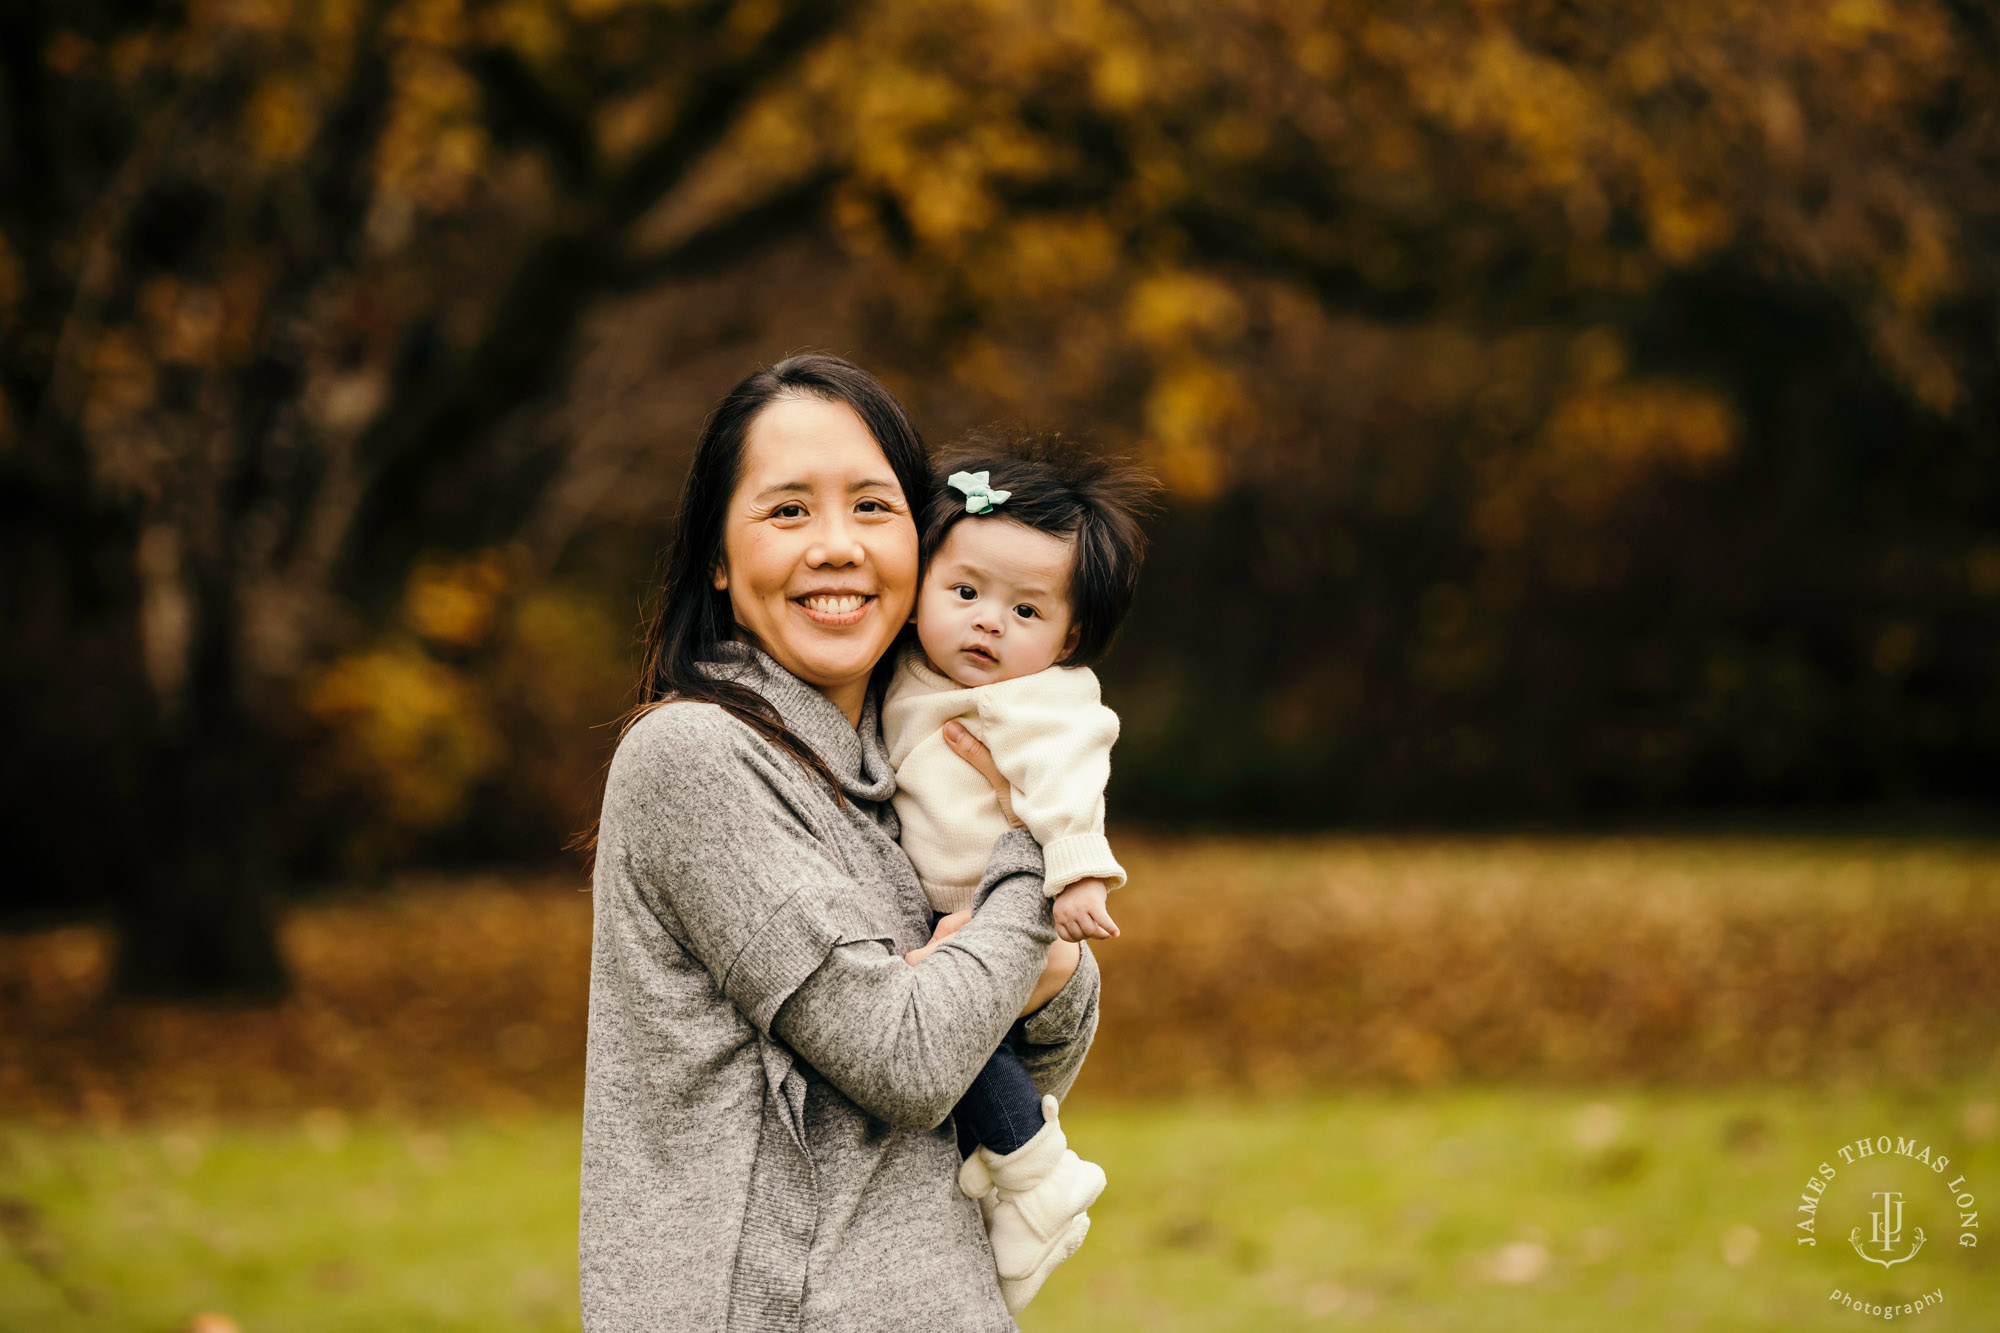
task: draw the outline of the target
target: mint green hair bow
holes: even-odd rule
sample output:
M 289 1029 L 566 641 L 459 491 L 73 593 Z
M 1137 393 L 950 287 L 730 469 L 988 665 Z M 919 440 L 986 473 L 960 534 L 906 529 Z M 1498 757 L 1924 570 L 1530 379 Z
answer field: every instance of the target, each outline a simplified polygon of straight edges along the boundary
M 965 509 L 968 514 L 976 515 L 985 513 L 1010 498 L 1011 492 L 1006 490 L 993 490 L 990 485 L 990 473 L 986 471 L 971 473 L 961 471 L 953 474 L 947 479 L 947 486 L 961 490 L 965 495 Z

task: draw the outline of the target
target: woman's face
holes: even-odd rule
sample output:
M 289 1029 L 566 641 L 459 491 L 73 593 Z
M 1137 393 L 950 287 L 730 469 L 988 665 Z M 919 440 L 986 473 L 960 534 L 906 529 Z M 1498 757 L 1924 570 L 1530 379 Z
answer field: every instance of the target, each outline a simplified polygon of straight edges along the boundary
M 728 593 L 739 635 L 755 642 L 785 669 L 817 688 L 858 722 L 870 672 L 910 616 L 914 604 L 918 563 L 918 537 L 910 503 L 871 432 L 847 404 L 810 397 L 773 400 L 748 427 L 739 478 L 725 519 L 722 560 L 714 574 L 714 586 Z

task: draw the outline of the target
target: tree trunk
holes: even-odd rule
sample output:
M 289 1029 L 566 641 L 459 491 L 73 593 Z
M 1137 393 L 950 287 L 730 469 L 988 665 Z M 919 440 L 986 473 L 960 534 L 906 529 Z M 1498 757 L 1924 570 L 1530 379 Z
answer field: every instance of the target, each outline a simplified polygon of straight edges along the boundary
M 115 993 L 122 998 L 155 999 L 231 998 L 268 1001 L 281 997 L 287 989 L 287 973 L 277 945 L 265 824 L 270 804 L 260 793 L 255 764 L 238 744 L 217 736 L 186 750 L 155 769 L 161 784 L 157 834 L 150 847 L 138 849 L 138 877 L 121 896 Z
M 276 1000 L 287 991 L 288 977 L 278 946 L 272 898 L 276 868 L 269 827 L 276 808 L 268 747 L 243 702 L 235 589 L 231 577 L 211 571 L 195 575 L 196 626 L 184 699 L 162 724 L 163 735 L 149 766 L 154 834 L 135 856 L 136 878 L 119 896 L 119 949 L 114 991 L 122 998 Z

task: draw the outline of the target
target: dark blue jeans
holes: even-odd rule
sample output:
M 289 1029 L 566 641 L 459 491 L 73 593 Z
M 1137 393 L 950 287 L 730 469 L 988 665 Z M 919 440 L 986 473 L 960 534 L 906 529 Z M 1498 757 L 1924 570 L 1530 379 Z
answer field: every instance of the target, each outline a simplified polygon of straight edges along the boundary
M 1015 1048 L 1025 1042 L 1025 1019 L 1018 1019 L 953 1110 L 961 1156 L 969 1156 L 975 1146 L 981 1145 L 998 1154 L 1009 1154 L 1024 1145 L 1042 1128 L 1041 1095 Z M 933 912 L 933 927 L 940 915 Z

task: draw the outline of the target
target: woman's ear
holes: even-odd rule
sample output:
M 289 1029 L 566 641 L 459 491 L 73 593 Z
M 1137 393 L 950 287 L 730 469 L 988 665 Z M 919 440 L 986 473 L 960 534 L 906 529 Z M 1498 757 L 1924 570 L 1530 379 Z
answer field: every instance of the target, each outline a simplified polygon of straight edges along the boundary
M 723 563 L 718 562 L 712 571 L 712 587 L 718 591 L 726 591 L 728 587 L 728 579 L 726 567 Z

